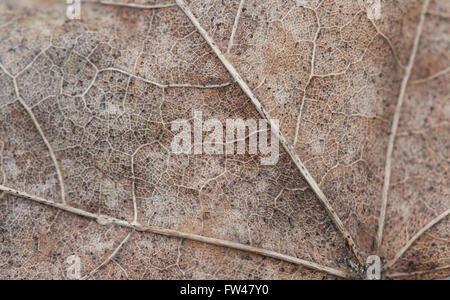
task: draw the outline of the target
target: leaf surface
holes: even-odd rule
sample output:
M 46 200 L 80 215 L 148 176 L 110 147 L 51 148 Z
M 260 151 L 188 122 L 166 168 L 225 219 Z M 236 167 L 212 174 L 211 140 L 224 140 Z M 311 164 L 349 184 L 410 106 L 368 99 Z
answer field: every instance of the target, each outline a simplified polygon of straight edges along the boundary
M 55 1 L 21 1 L 0 2 L 0 193 L 1 278 L 67 278 L 68 256 L 75 255 L 81 259 L 83 279 L 290 279 L 357 278 L 362 275 L 366 256 L 377 254 L 383 258 L 385 278 L 441 278 L 448 276 L 449 150 L 449 8 L 445 1 L 383 1 L 381 18 L 373 18 L 370 5 L 364 1 L 260 1 L 246 0 L 208 1 L 87 1 L 82 4 L 82 20 L 66 20 L 63 5 Z M 279 119 L 281 125 L 270 130 L 281 137 L 280 161 L 274 166 L 260 166 L 261 155 L 176 155 L 171 152 L 172 122 L 183 118 L 193 122 L 194 111 L 202 111 L 204 119 Z

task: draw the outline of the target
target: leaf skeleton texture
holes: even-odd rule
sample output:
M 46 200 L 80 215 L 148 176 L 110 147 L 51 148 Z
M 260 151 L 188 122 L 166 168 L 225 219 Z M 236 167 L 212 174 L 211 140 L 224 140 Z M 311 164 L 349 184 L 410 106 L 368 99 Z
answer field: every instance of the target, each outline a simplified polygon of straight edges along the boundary
M 389 260 L 394 260 L 397 252 L 417 233 L 437 216 L 448 218 L 449 198 L 448 190 L 449 118 L 449 79 L 448 75 L 450 36 L 448 20 L 448 1 L 385 1 L 379 20 L 370 18 L 365 1 L 304 1 L 300 4 L 294 1 L 242 1 L 239 16 L 239 20 L 229 18 L 224 27 L 232 28 L 234 40 L 229 43 L 221 43 L 223 33 L 210 23 L 209 11 L 236 10 L 239 1 L 218 2 L 192 1 L 185 1 L 201 26 L 206 29 L 238 71 L 265 107 L 269 115 L 281 120 L 281 132 L 329 199 L 360 248 L 363 254 L 378 253 Z M 449 252 L 445 246 L 439 251 L 448 265 Z M 420 264 L 421 258 L 417 257 L 413 264 Z M 429 263 L 430 270 L 437 266 Z M 409 266 L 412 269 L 426 266 Z
M 316 279 L 361 278 L 368 255 L 382 256 L 384 278 L 447 278 L 450 273 L 449 225 L 450 75 L 450 8 L 447 0 L 383 1 L 379 17 L 370 13 L 372 2 L 343 0 L 303 1 L 248 0 L 82 1 L 81 20 L 67 20 L 60 0 L 0 2 L 0 279 L 68 278 L 68 256 L 80 257 L 82 279 Z M 206 119 L 279 119 L 281 125 L 270 129 L 279 136 L 283 146 L 276 166 L 260 166 L 260 155 L 176 155 L 171 152 L 172 122 L 181 119 L 193 120 L 193 111 L 201 111 Z

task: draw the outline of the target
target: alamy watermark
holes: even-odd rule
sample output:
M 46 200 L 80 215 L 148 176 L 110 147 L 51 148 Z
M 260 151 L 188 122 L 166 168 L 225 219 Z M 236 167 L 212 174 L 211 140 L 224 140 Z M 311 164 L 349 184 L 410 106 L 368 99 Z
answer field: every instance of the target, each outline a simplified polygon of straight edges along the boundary
M 68 279 L 71 280 L 79 280 L 81 277 L 81 258 L 76 255 L 71 255 L 73 256 L 69 256 L 66 260 L 66 262 L 69 266 L 66 273 Z
M 80 20 L 81 18 L 81 0 L 66 0 L 66 15 L 68 19 L 73 20 Z
M 203 120 L 203 113 L 195 110 L 193 118 L 193 126 L 189 120 L 177 120 L 171 123 L 171 130 L 176 133 L 171 144 L 173 154 L 190 154 L 199 155 L 203 154 L 212 155 L 242 155 L 246 153 L 248 140 L 248 154 L 261 154 L 261 165 L 276 165 L 279 159 L 279 140 L 277 135 L 271 130 L 267 120 L 262 119 L 258 120 L 252 119 L 245 120 L 241 119 L 227 119 L 224 125 L 219 119 L 213 119 Z M 270 120 L 275 126 L 279 126 L 279 120 Z M 270 143 L 267 139 L 270 131 Z
M 367 9 L 367 15 L 369 19 L 374 20 L 380 20 L 382 16 L 382 9 L 381 0 L 363 0 L 368 4 Z
M 368 257 L 366 263 L 366 275 L 368 280 L 380 280 L 381 278 L 381 260 L 379 256 L 374 255 Z

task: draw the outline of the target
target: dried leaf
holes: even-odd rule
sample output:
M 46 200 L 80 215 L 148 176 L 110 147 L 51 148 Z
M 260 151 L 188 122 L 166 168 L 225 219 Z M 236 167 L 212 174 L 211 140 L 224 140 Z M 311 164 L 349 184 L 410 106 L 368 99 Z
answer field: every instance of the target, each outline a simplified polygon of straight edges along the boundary
M 446 0 L 396 1 L 290 1 L 248 0 L 84 1 L 80 20 L 67 20 L 61 1 L 6 1 L 0 4 L 0 193 L 0 278 L 167 279 L 324 279 L 364 277 L 366 258 L 372 254 L 383 257 L 383 278 L 443 278 L 449 275 L 449 118 L 450 56 L 449 7 Z M 170 124 L 179 119 L 193 120 L 194 111 L 202 111 L 204 119 L 279 119 L 279 127 L 273 121 L 271 131 L 280 137 L 282 145 L 279 162 L 274 166 L 260 165 L 261 155 L 176 155 L 170 150 L 174 135 Z M 79 263 L 80 275 L 72 268 Z

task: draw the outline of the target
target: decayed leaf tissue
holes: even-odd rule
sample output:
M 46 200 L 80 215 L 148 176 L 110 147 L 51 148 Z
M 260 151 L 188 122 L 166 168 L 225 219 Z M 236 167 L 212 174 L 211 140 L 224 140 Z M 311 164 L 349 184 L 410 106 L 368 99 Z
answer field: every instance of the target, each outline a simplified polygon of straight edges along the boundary
M 375 261 L 382 279 L 442 279 L 450 276 L 450 0 L 89 0 L 0 0 L 0 279 L 365 279 Z M 276 163 L 263 165 L 261 152 L 229 153 L 173 152 L 174 121 L 196 122 L 194 112 L 201 112 L 204 120 L 214 119 L 216 124 L 227 124 L 227 120 L 267 120 L 271 134 L 280 145 Z M 248 131 L 244 139 L 247 149 L 258 132 Z

